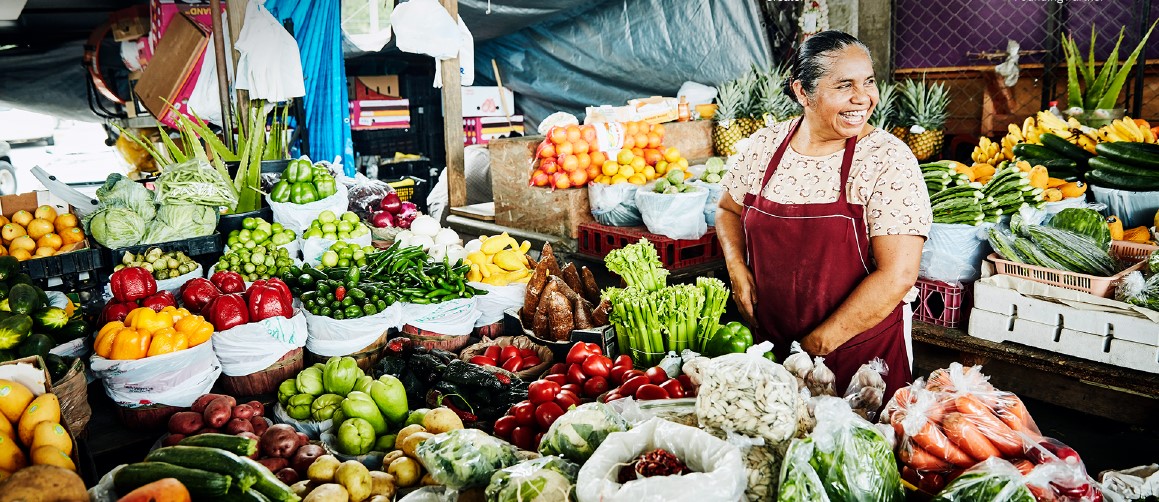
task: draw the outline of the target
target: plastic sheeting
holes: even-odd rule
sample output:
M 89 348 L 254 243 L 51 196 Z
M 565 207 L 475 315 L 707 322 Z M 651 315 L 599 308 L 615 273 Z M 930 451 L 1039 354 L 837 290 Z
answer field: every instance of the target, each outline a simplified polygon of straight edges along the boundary
M 479 41 L 510 30 L 515 23 L 528 27 L 476 45 L 477 85 L 492 85 L 491 58 L 497 61 L 504 84 L 517 94 L 517 104 L 532 126 L 554 111 L 566 111 L 583 117 L 585 106 L 604 104 L 622 105 L 632 98 L 655 95 L 673 96 L 686 80 L 713 85 L 738 77 L 754 63 L 764 68 L 770 65 L 770 50 L 758 3 L 750 0 L 697 1 L 617 0 L 589 3 L 566 0 L 556 7 L 533 6 L 531 0 L 491 0 L 491 15 L 479 15 L 479 8 L 486 9 L 487 0 L 461 0 L 459 12 Z

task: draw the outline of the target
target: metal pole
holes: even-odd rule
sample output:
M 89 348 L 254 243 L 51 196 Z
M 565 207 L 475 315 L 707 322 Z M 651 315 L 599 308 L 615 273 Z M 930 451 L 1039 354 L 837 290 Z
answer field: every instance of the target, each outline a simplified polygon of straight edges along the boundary
M 226 62 L 224 30 L 221 21 L 221 0 L 211 0 L 212 24 L 219 89 L 219 98 L 221 103 L 223 126 L 225 133 L 225 143 L 231 149 L 235 148 L 235 144 L 231 126 L 233 122 L 231 100 L 229 94 L 228 69 Z
M 1145 72 L 1147 64 L 1147 59 L 1145 51 L 1139 59 L 1137 63 L 1133 95 L 1133 103 L 1130 107 L 1131 109 L 1130 116 L 1134 118 L 1141 118 L 1145 81 Z M 1137 16 L 1140 22 L 1139 31 L 1140 41 L 1146 35 L 1150 22 L 1151 0 L 1136 0 Z

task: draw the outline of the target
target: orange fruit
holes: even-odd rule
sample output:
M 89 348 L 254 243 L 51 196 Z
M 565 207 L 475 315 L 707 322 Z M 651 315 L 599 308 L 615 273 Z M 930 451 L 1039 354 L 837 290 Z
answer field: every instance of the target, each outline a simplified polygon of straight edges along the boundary
M 625 148 L 620 151 L 617 155 L 616 159 L 619 164 L 629 164 L 635 156 L 631 150 Z
M 602 175 L 602 171 L 599 165 L 592 164 L 587 167 L 586 172 L 590 180 L 594 181 Z
M 665 128 L 663 124 L 656 124 L 652 126 L 651 132 L 652 132 L 658 135 L 662 138 L 664 137 L 666 132 Z
M 25 210 L 20 210 L 15 213 L 11 216 L 11 221 L 18 224 L 23 227 L 25 227 L 35 218 L 32 214 Z
M 643 156 L 643 151 L 642 147 L 636 147 L 631 150 L 634 155 L 637 156 Z
M 628 178 L 628 182 L 634 184 L 639 185 L 643 185 L 647 183 L 647 181 L 643 174 L 635 174 Z
M 590 151 L 590 156 L 592 164 L 599 166 L 602 166 L 607 159 L 607 156 L 603 152 L 598 150 Z
M 648 147 L 653 149 L 660 148 L 662 141 L 662 137 L 654 132 L 652 133 L 648 133 L 647 137 L 648 141 Z
M 625 128 L 627 135 L 633 137 L 640 131 L 640 124 L 637 122 L 627 122 Z
M 597 132 L 594 125 L 585 125 L 581 127 L 581 135 L 584 140 L 591 144 L 595 144 L 597 141 Z
M 578 168 L 581 170 L 586 170 L 592 163 L 591 157 L 586 153 L 580 153 L 575 155 L 577 159 L 578 163 Z
M 558 162 L 554 159 L 549 158 L 542 161 L 540 165 L 540 169 L 544 172 L 549 175 L 553 174 L 559 170 Z
M 637 133 L 634 137 L 635 146 L 639 148 L 643 148 L 648 147 L 649 140 L 647 133 Z
M 26 234 L 25 228 L 17 223 L 12 222 L 4 225 L 0 230 L 0 237 L 2 237 L 5 244 L 10 244 L 15 239 Z
M 62 241 L 62 246 L 72 244 L 83 241 L 85 238 L 84 232 L 78 227 L 65 228 L 62 232 L 57 233 L 59 234 Z
M 561 127 L 553 127 L 549 132 L 548 136 L 551 142 L 557 144 L 561 144 L 567 140 L 567 133 L 565 128 Z
M 586 141 L 581 138 L 573 142 L 573 149 L 575 154 L 584 153 L 588 153 L 590 150 L 590 144 Z
M 0 215 L 0 226 L 6 225 L 6 224 L 10 223 L 10 220 L 6 217 Z
M 547 186 L 550 182 L 550 176 L 540 170 L 536 170 L 533 174 L 531 180 L 534 186 L 541 187 Z
M 27 233 L 32 239 L 37 240 L 41 237 L 54 231 L 53 223 L 49 220 L 38 218 L 34 219 L 28 224 L 26 229 Z
M 54 233 L 50 233 L 40 237 L 37 241 L 37 247 L 47 247 L 58 251 L 63 245 L 63 241 L 62 237 Z
M 634 169 L 629 165 L 620 165 L 617 175 L 626 178 L 635 174 Z
M 578 158 L 574 155 L 568 155 L 564 157 L 561 167 L 564 172 L 570 173 L 576 171 L 579 167 L 579 162 Z
M 621 148 L 630 150 L 636 146 L 634 140 L 634 136 L 629 135 L 624 138 L 623 144 Z
M 55 249 L 48 247 L 38 247 L 34 255 L 36 257 L 46 257 L 54 255 L 57 251 Z
M 644 176 L 649 180 L 656 179 L 656 172 L 655 168 L 651 166 L 646 166 L 643 172 Z
M 22 249 L 13 249 L 9 254 L 15 258 L 19 261 L 23 261 L 31 259 L 33 257 L 29 251 Z
M 574 143 L 582 139 L 582 133 L 577 125 L 570 125 L 566 127 L 567 141 Z
M 572 142 L 566 141 L 565 142 L 558 144 L 555 149 L 557 155 L 562 156 L 570 155 L 574 153 L 574 146 Z
M 616 161 L 612 160 L 607 160 L 602 165 L 602 173 L 607 176 L 613 176 L 617 173 L 619 169 L 619 165 Z
M 563 172 L 557 172 L 553 177 L 553 186 L 558 189 L 566 189 L 571 187 L 571 183 L 568 174 Z
M 572 186 L 577 186 L 577 187 L 586 185 L 589 180 L 588 173 L 582 169 L 578 169 L 569 175 L 570 182 Z
M 627 181 L 627 177 L 623 175 L 619 174 L 617 174 L 611 178 L 611 180 L 610 184 L 615 184 L 622 183 Z
M 66 213 L 67 214 L 61 214 L 55 218 L 54 225 L 57 234 L 63 234 L 65 229 L 78 227 L 78 219 L 74 214 Z
M 644 149 L 644 158 L 646 163 L 653 166 L 663 159 L 662 153 L 657 150 L 653 149 Z
M 57 216 L 57 212 L 52 206 L 48 205 L 42 205 L 37 208 L 34 213 L 34 217 L 37 218 L 47 220 L 50 222 L 53 222 Z
M 538 149 L 538 158 L 548 158 L 556 156 L 556 149 L 555 144 L 547 141 L 546 141 L 540 145 Z

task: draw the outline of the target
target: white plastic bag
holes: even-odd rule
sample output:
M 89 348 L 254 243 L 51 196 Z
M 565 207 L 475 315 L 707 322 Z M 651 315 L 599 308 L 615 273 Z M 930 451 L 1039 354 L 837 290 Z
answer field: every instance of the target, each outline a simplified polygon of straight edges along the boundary
M 737 448 L 698 429 L 654 418 L 629 431 L 613 433 L 599 446 L 592 457 L 583 465 L 579 473 L 576 492 L 579 502 L 669 502 L 738 501 L 742 499 L 747 482 L 740 452 Z M 685 475 L 644 478 L 622 484 L 617 482 L 619 470 L 627 463 L 646 453 L 659 448 L 666 450 L 682 460 L 693 472 Z
M 306 348 L 312 353 L 323 357 L 342 356 L 356 353 L 374 342 L 386 331 L 400 326 L 402 304 L 396 303 L 376 315 L 352 319 L 337 320 L 304 312 L 308 327 L 309 335 L 306 342 Z
M 475 322 L 475 327 L 486 326 L 503 320 L 505 316 L 504 312 L 509 309 L 522 307 L 525 299 L 526 284 L 521 283 L 511 284 L 507 286 L 497 286 L 473 282 L 468 284 L 478 289 L 485 290 L 487 294 L 475 297 L 477 310 L 481 313 L 479 317 Z
M 1122 221 L 1125 228 L 1132 228 L 1140 226 L 1152 227 L 1154 214 L 1159 207 L 1159 191 L 1151 192 L 1137 192 L 1113 189 L 1090 185 L 1095 201 L 1107 205 L 1107 215 L 1117 215 Z
M 677 92 L 677 98 L 685 97 L 688 104 L 691 107 L 702 104 L 712 104 L 717 95 L 717 88 L 691 81 L 685 81 Z
M 643 220 L 649 232 L 673 239 L 700 239 L 707 231 L 707 224 L 704 218 L 690 218 L 688 215 L 703 214 L 705 202 L 709 192 L 701 186 L 692 191 L 678 194 L 658 194 L 646 187 L 637 191 L 636 202 Z
M 344 41 L 356 50 L 344 51 L 344 55 L 348 52 L 353 54 L 372 53 L 380 51 L 390 40 L 392 36 L 390 21 L 395 2 L 391 0 L 366 0 L 362 1 L 342 1 L 341 24 Z
M 238 37 L 236 48 L 240 54 L 237 64 L 235 88 L 249 91 L 250 99 L 261 99 L 273 102 L 278 102 L 305 95 L 304 79 L 300 53 L 296 40 L 264 6 L 262 2 L 251 2 L 246 9 L 243 28 Z
M 321 256 L 334 244 L 339 241 L 321 238 L 310 238 L 308 239 L 298 239 L 301 249 L 303 262 L 307 265 L 312 266 L 316 266 L 320 261 Z M 354 239 L 345 240 L 348 242 L 360 246 L 371 246 L 373 239 L 371 233 L 367 233 Z
M 295 204 L 291 202 L 280 203 L 272 201 L 269 196 L 265 196 L 265 201 L 271 208 L 273 212 L 274 222 L 278 223 L 300 235 L 308 228 L 310 223 L 316 219 L 323 211 L 330 210 L 336 215 L 340 215 L 348 209 L 348 191 L 343 183 L 336 183 L 337 189 L 335 194 L 320 200 L 305 204 Z
M 120 406 L 131 407 L 158 404 L 180 407 L 189 407 L 200 396 L 210 391 L 221 372 L 221 366 L 214 352 L 212 343 L 204 343 L 185 350 L 133 360 L 110 360 L 94 354 L 91 359 L 91 368 L 95 375 L 102 380 L 108 396 Z
M 591 212 L 596 221 L 603 225 L 623 227 L 638 226 L 644 223 L 636 202 L 636 198 L 639 186 L 629 183 L 619 183 L 611 185 L 600 183 L 590 183 L 588 189 Z
M 299 312 L 291 318 L 287 318 L 279 316 L 245 324 L 223 331 L 215 332 L 211 339 L 216 354 L 221 364 L 223 373 L 227 376 L 243 376 L 258 372 L 274 364 L 288 352 L 305 346 L 308 332 L 305 314 Z
M 981 266 L 986 256 L 992 252 L 986 234 L 995 225 L 988 223 L 976 225 L 933 223 L 928 238 L 923 247 L 920 269 L 920 276 L 927 279 L 944 282 L 953 285 L 974 281 L 981 277 Z
M 403 304 L 400 324 L 409 325 L 422 330 L 441 334 L 447 336 L 457 336 L 468 335 L 473 331 L 477 321 L 482 315 L 477 306 L 477 298 L 465 298 L 434 304 L 425 305 L 415 304 Z
M 455 57 L 459 53 L 460 34 L 455 20 L 437 0 L 412 0 L 399 4 L 392 13 L 390 21 L 395 33 L 397 48 L 404 52 L 429 55 L 437 59 L 447 59 Z
M 726 191 L 724 186 L 718 183 L 709 183 L 698 181 L 697 184 L 704 187 L 708 190 L 708 195 L 705 201 L 704 210 L 703 210 L 706 223 L 709 226 L 715 226 L 715 218 L 718 207 L 719 201 Z
M 179 299 L 181 287 L 187 282 L 192 279 L 205 276 L 205 271 L 199 263 L 196 269 L 186 274 L 173 278 L 157 281 L 157 291 L 168 291 Z M 106 302 L 113 298 L 110 286 L 111 285 L 107 284 L 104 286 L 103 297 Z

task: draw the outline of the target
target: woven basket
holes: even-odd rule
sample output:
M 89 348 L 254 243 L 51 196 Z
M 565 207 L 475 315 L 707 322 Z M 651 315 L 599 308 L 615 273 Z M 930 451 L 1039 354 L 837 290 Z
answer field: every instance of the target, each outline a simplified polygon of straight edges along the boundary
M 485 338 L 480 342 L 465 348 L 460 355 L 460 359 L 468 362 L 472 357 L 482 355 L 488 347 L 495 345 L 501 347 L 514 346 L 520 349 L 532 349 L 541 359 L 541 364 L 513 373 L 522 380 L 533 380 L 549 369 L 553 363 L 552 351 L 548 348 L 538 344 L 526 336 L 515 336 L 513 337 L 501 337 L 493 340 Z M 489 366 L 481 366 L 486 370 L 495 373 L 502 372 L 508 374 L 512 373 L 500 368 Z
M 286 354 L 269 367 L 251 374 L 242 376 L 227 376 L 223 374 L 218 381 L 227 394 L 235 396 L 254 396 L 274 392 L 283 381 L 296 375 L 304 366 L 303 348 L 296 348 Z
M 471 334 L 455 336 L 449 336 L 417 328 L 409 324 L 403 326 L 402 332 L 404 336 L 410 339 L 417 345 L 430 349 L 439 349 L 451 352 L 457 352 L 465 346 L 469 341 Z
M 346 355 L 355 359 L 359 367 L 364 371 L 369 371 L 374 364 L 376 364 L 381 357 L 381 353 L 387 342 L 390 337 L 390 329 L 382 333 L 375 341 L 357 352 Z M 303 367 L 320 363 L 324 364 L 333 356 L 324 356 L 312 353 L 307 350 L 305 363 Z
M 473 336 L 483 339 L 486 338 L 497 338 L 504 335 L 505 327 L 505 321 L 502 319 L 494 323 L 474 328 Z
M 158 430 L 165 429 L 171 416 L 185 408 L 158 404 L 132 408 L 116 406 L 116 410 L 120 420 L 127 428 L 135 430 Z
M 84 371 L 85 367 L 83 359 L 77 358 L 72 364 L 68 372 L 53 385 L 53 393 L 58 397 L 63 418 L 75 434 L 83 436 L 88 423 L 91 417 L 91 409 L 87 399 L 87 382 Z

